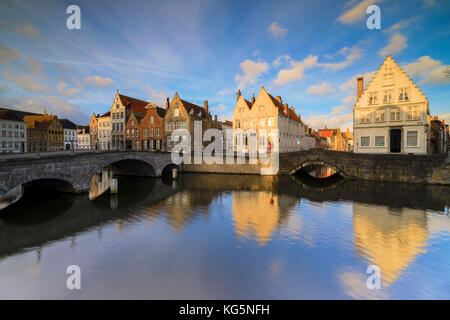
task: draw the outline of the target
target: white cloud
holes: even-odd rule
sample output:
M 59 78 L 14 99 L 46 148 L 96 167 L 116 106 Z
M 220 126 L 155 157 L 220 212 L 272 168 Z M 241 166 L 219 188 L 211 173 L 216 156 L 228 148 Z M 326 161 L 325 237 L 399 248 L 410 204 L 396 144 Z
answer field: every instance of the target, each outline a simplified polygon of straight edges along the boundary
M 286 28 L 282 28 L 277 22 L 274 22 L 269 26 L 268 31 L 273 37 L 277 38 L 281 38 L 285 36 L 288 30 Z
M 111 79 L 107 77 L 103 78 L 99 76 L 95 75 L 96 76 L 89 76 L 85 78 L 85 84 L 88 85 L 92 85 L 96 87 L 105 87 L 110 86 L 114 84 L 114 81 Z
M 19 59 L 22 57 L 20 53 L 17 51 L 6 46 L 0 44 L 0 63 L 5 64 L 6 64 L 13 60 Z
M 390 38 L 387 46 L 383 48 L 379 51 L 379 55 L 382 56 L 392 55 L 397 53 L 401 51 L 407 47 L 407 40 L 403 35 L 399 33 L 394 33 Z
M 362 75 L 363 79 L 364 88 L 369 84 L 375 74 L 375 70 L 371 72 L 366 72 L 365 74 L 361 75 L 356 75 L 352 77 L 347 81 L 340 85 L 339 88 L 342 91 L 352 92 L 356 92 L 356 89 L 357 77 Z
M 424 6 L 427 7 L 434 7 L 436 5 L 436 1 L 434 0 L 424 0 Z
M 62 81 L 59 81 L 57 85 L 57 89 L 59 93 L 69 98 L 71 98 L 75 96 L 77 94 L 79 94 L 83 91 L 79 88 L 67 88 L 68 84 Z
M 26 58 L 26 60 L 29 66 L 27 70 L 28 71 L 31 73 L 36 74 L 42 74 L 44 68 L 43 64 L 35 59 L 30 57 L 31 58 Z
M 230 95 L 237 90 L 235 89 L 223 88 L 225 89 L 221 89 L 218 93 L 219 95 L 224 96 Z
M 417 61 L 404 65 L 403 69 L 409 76 L 414 77 L 422 80 L 418 83 L 437 84 L 450 84 L 450 65 L 443 65 L 441 61 L 435 60 L 428 56 L 423 56 L 419 58 L 418 57 Z
M 362 57 L 363 50 L 355 46 L 351 48 L 345 47 L 344 47 L 338 52 L 341 54 L 348 54 L 345 58 L 345 60 L 341 62 L 335 63 L 321 63 L 318 65 L 327 69 L 335 71 L 344 69 L 353 64 L 354 62 Z
M 392 33 L 401 29 L 409 26 L 410 24 L 410 20 L 406 19 L 404 19 L 399 22 L 384 30 L 384 32 L 388 33 Z
M 329 82 L 323 81 L 325 82 L 323 82 L 319 84 L 310 86 L 305 92 L 315 96 L 319 96 L 326 95 L 335 91 L 335 87 L 334 89 Z
M 352 128 L 353 120 L 353 112 L 343 114 L 339 114 L 344 110 L 348 108 L 344 107 L 344 108 L 340 107 L 335 107 L 332 114 L 310 115 L 309 117 L 305 117 L 305 123 L 309 126 L 313 128 L 324 128 L 325 126 L 328 128 L 336 128 L 338 127 L 342 129 Z
M 268 63 L 264 62 L 256 62 L 248 59 L 240 64 L 242 74 L 236 74 L 235 81 L 239 83 L 237 88 L 244 89 L 248 85 L 254 84 L 258 79 L 260 75 L 268 71 L 269 67 Z
M 44 36 L 42 33 L 31 25 L 27 24 L 22 24 L 24 25 L 15 25 L 14 24 L 13 29 L 15 32 L 30 38 L 43 38 Z
M 219 113 L 220 113 L 226 110 L 227 108 L 225 104 L 221 103 L 220 104 L 210 107 L 209 109 L 214 112 Z
M 292 61 L 291 57 L 288 55 L 283 55 L 278 57 L 272 62 L 272 66 L 276 68 L 277 68 L 286 63 Z
M 368 6 L 381 2 L 383 1 L 381 0 L 363 0 L 343 13 L 341 16 L 339 16 L 337 20 L 345 24 L 349 24 L 361 21 L 366 15 L 366 11 Z M 347 5 L 355 3 L 352 1 L 348 3 L 349 4 Z
M 40 96 L 38 97 L 16 97 L 5 100 L 0 100 L 0 106 L 21 110 L 26 110 L 30 112 L 41 113 L 45 107 L 47 113 L 56 114 L 60 118 L 67 118 L 78 124 L 83 124 L 88 123 L 90 117 L 86 114 L 77 106 L 68 102 L 61 98 L 56 96 Z
M 304 70 L 311 68 L 317 65 L 317 56 L 312 56 L 310 55 L 302 61 L 297 62 L 293 60 L 290 61 L 291 68 L 283 69 L 279 71 L 277 76 L 273 83 L 276 86 L 283 85 L 295 81 L 303 79 L 304 75 Z
M 147 90 L 149 97 L 150 102 L 152 102 L 156 104 L 161 107 L 165 107 L 165 103 L 169 94 L 166 92 L 162 90 L 157 90 L 150 87 L 148 87 Z
M 31 92 L 36 93 L 45 93 L 50 91 L 50 87 L 45 84 L 35 81 L 32 76 L 27 75 L 27 76 L 24 75 L 16 76 L 8 71 L 7 70 L 3 70 L 2 74 L 5 79 L 18 85 Z

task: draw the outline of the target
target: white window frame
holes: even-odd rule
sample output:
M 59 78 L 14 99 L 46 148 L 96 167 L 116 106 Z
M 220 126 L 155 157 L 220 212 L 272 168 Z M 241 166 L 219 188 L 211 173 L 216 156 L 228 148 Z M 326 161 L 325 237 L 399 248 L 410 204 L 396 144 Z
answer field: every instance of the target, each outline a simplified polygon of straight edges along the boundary
M 360 142 L 361 148 L 370 148 L 371 146 L 371 141 L 370 136 L 361 136 L 360 138 Z M 362 141 L 363 139 L 364 138 L 368 138 L 369 144 L 367 145 L 363 145 Z
M 406 147 L 419 147 L 419 131 L 417 130 L 408 130 L 405 136 L 406 138 Z M 414 145 L 410 145 L 408 142 L 408 134 L 411 132 L 415 132 L 416 134 L 416 144 Z

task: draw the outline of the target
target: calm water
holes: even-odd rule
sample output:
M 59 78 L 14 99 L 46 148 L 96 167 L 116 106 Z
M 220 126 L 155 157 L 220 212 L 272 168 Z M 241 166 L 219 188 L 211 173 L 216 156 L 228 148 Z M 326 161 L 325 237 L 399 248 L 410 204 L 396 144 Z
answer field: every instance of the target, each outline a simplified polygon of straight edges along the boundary
M 48 192 L 26 192 L 21 199 L 0 212 L 0 298 L 68 298 L 227 299 L 288 299 L 309 298 L 356 299 L 450 298 L 450 187 L 348 181 L 342 180 L 335 184 L 319 185 L 289 177 L 189 174 L 181 175 L 177 181 L 129 178 L 119 180 L 119 193 L 113 196 L 107 191 L 109 174 L 105 172 L 94 184 L 91 194 L 78 196 Z M 66 267 L 75 264 L 81 267 L 81 290 L 66 290 Z M 370 264 L 381 267 L 382 289 L 368 290 L 366 269 Z

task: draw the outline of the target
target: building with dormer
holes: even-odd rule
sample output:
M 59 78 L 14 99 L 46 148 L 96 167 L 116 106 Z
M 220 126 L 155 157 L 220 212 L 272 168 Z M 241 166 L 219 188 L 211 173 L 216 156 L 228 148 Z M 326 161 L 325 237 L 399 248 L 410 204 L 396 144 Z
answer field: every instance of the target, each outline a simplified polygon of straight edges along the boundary
M 289 107 L 287 103 L 283 104 L 282 98 L 278 95 L 275 99 L 262 87 L 257 97 L 253 96 L 251 101 L 246 100 L 239 90 L 237 94 L 237 102 L 233 114 L 233 129 L 235 133 L 234 142 L 235 151 L 249 152 L 250 141 L 256 138 L 257 148 L 258 151 L 273 150 L 275 139 L 277 139 L 275 130 L 278 130 L 279 136 L 279 152 L 292 152 L 302 150 L 302 139 L 307 140 L 306 127 L 301 120 L 300 116 L 296 114 L 294 107 Z
M 202 134 L 208 129 L 213 128 L 221 130 L 221 123 L 218 121 L 216 116 L 213 120 L 208 108 L 208 101 L 204 99 L 204 107 L 195 104 L 184 100 L 179 97 L 178 93 L 175 93 L 174 97 L 168 105 L 164 120 L 165 125 L 164 132 L 166 139 L 166 147 L 168 151 L 172 150 L 173 146 L 178 143 L 171 140 L 173 131 L 179 129 L 187 129 L 191 138 L 191 150 L 194 151 L 195 143 L 197 141 L 201 141 L 202 147 L 206 143 L 202 141 L 202 136 L 200 139 L 194 135 L 194 125 L 195 121 L 201 121 Z
M 117 89 L 113 104 L 110 109 L 111 123 L 111 150 L 121 150 L 125 149 L 125 142 L 126 138 L 125 133 L 125 125 L 128 121 L 132 111 L 136 117 L 144 117 L 146 113 L 146 107 L 151 103 L 149 102 L 133 98 L 120 94 Z
M 425 95 L 394 60 L 391 56 L 388 55 L 364 91 L 363 86 L 363 77 L 357 77 L 357 101 L 353 109 L 354 153 L 382 153 L 425 154 L 430 153 L 430 112 L 428 99 Z

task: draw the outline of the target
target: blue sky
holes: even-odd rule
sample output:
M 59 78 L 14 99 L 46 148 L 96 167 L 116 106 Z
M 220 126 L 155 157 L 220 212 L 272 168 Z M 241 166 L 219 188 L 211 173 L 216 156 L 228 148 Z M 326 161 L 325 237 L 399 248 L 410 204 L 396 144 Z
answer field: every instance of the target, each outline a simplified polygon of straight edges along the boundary
M 274 96 L 279 95 L 301 115 L 305 122 L 314 127 L 332 126 L 351 127 L 356 75 L 370 76 L 380 65 L 387 54 L 392 54 L 430 99 L 431 113 L 441 115 L 450 121 L 450 78 L 445 73 L 450 67 L 450 2 L 435 0 L 396 1 L 392 0 L 304 1 L 233 1 L 229 0 L 137 1 L 2 1 L 0 5 L 0 106 L 36 111 L 47 110 L 82 124 L 87 123 L 92 112 L 101 113 L 110 108 L 116 89 L 126 95 L 164 105 L 165 98 L 178 92 L 183 99 L 201 104 L 206 98 L 213 112 L 223 119 L 231 118 L 238 87 L 248 99 L 263 86 Z M 381 9 L 381 30 L 369 30 L 366 26 L 366 7 L 376 3 Z M 66 8 L 73 3 L 81 8 L 81 30 L 69 30 L 66 26 Z

